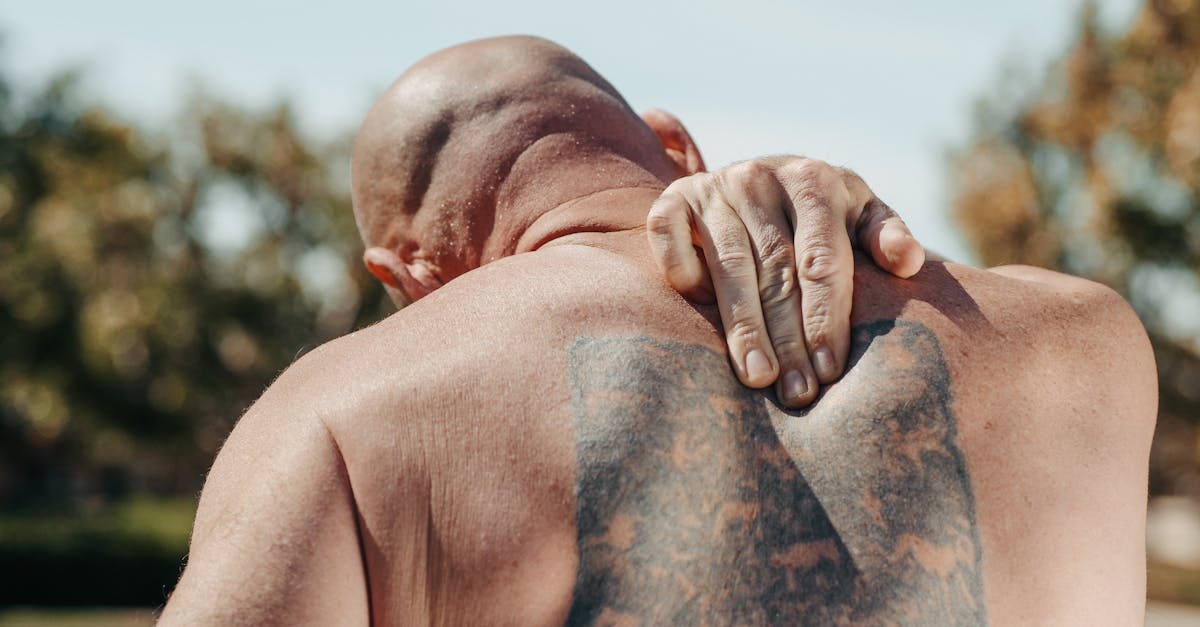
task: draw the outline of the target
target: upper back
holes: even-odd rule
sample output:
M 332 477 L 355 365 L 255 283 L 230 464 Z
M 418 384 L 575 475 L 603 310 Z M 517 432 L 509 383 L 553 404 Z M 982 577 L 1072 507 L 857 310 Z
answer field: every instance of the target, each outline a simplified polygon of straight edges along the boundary
M 356 495 L 376 621 L 433 618 L 447 622 L 615 621 L 625 616 L 650 623 L 810 623 L 898 621 L 911 624 L 972 624 L 1021 614 L 1006 601 L 1024 593 L 1032 606 L 1056 603 L 1053 577 L 1021 565 L 1030 552 L 1077 554 L 1046 514 L 1046 504 L 1082 503 L 1103 490 L 1038 483 L 1089 478 L 1044 458 L 1057 450 L 1067 460 L 1113 428 L 1089 415 L 1099 404 L 1124 412 L 1121 398 L 1095 398 L 1100 379 L 1114 375 L 1101 364 L 1071 364 L 1090 349 L 1063 330 L 1082 325 L 1100 297 L 1038 286 L 961 267 L 933 264 L 905 283 L 858 264 L 851 362 L 845 375 L 807 412 L 785 412 L 763 391 L 748 390 L 736 382 L 711 313 L 683 302 L 638 261 L 587 246 L 564 246 L 502 260 L 468 274 L 390 319 L 340 343 L 356 362 L 338 384 L 349 404 L 328 414 Z M 1129 496 L 1120 474 L 1094 462 L 1088 472 L 1105 475 L 1110 500 Z M 1079 368 L 1051 393 L 1034 389 L 1029 383 L 1068 366 Z M 1095 341 L 1094 354 L 1113 348 L 1113 342 Z

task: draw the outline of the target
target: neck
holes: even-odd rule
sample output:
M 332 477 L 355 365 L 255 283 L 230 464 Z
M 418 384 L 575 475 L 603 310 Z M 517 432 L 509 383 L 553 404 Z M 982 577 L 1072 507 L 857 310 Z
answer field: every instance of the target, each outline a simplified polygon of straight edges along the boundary
M 543 214 L 533 222 L 516 243 L 514 254 L 533 251 L 561 244 L 589 244 L 624 247 L 622 242 L 636 240 L 639 247 L 644 247 L 646 215 L 651 205 L 661 194 L 662 187 L 635 186 L 606 189 L 564 202 Z
M 573 134 L 563 133 L 543 138 L 527 149 L 515 162 L 511 172 L 499 189 L 496 196 L 497 222 L 482 251 L 482 263 L 515 254 L 536 250 L 568 238 L 576 242 L 588 234 L 600 235 L 630 232 L 644 235 L 644 224 L 649 207 L 665 187 L 663 179 L 631 159 L 612 151 L 586 148 Z

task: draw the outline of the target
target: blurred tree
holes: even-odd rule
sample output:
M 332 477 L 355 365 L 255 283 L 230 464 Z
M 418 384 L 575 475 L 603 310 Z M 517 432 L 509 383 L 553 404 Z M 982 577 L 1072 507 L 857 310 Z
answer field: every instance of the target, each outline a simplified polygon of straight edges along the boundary
M 1094 5 L 1085 5 L 1078 36 L 1063 59 L 1050 68 L 1042 85 L 1026 95 L 1011 83 L 979 106 L 975 138 L 952 156 L 952 210 L 985 264 L 1023 263 L 1061 269 L 1108 284 L 1126 296 L 1137 309 L 1150 334 L 1158 360 L 1161 402 L 1151 473 L 1151 493 L 1180 493 L 1200 497 L 1200 206 L 1200 3 L 1195 0 L 1149 0 L 1125 33 L 1109 37 L 1098 29 Z
M 266 112 L 246 112 L 197 94 L 170 137 L 152 137 L 81 99 L 75 77 L 67 73 L 33 94 L 23 94 L 1 70 L 0 74 L 0 503 L 88 496 L 111 498 L 134 492 L 192 494 L 237 415 L 303 350 L 380 317 L 391 308 L 357 260 L 359 248 L 349 205 L 347 140 L 321 146 L 303 137 L 286 105 Z

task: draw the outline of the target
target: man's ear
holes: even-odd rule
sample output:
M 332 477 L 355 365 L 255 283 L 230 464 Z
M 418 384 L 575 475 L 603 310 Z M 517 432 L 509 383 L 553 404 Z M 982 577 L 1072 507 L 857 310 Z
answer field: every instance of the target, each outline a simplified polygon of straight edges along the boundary
M 667 155 L 675 165 L 680 177 L 707 171 L 698 147 L 682 123 L 674 115 L 659 109 L 649 109 L 640 115 L 643 120 L 658 137 L 663 145 Z
M 417 258 L 404 259 L 394 251 L 380 247 L 370 247 L 364 251 L 363 262 L 370 273 L 386 285 L 404 292 L 414 301 L 421 298 L 442 286 L 442 281 L 426 261 Z

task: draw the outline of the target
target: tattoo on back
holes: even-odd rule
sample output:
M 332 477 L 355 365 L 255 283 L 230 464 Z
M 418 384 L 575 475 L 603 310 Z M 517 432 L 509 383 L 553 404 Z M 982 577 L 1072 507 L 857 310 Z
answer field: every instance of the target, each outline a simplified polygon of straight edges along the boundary
M 725 356 L 706 348 L 643 337 L 579 339 L 569 350 L 578 464 L 576 485 L 579 570 L 569 624 L 637 625 L 680 624 L 801 624 L 976 625 L 986 623 L 981 573 L 982 559 L 968 469 L 956 444 L 949 375 L 936 337 L 922 325 L 901 321 L 882 321 L 854 328 L 848 373 L 808 413 L 789 414 L 771 406 L 770 394 L 746 390 L 734 379 Z

